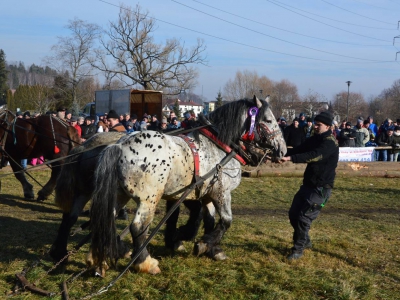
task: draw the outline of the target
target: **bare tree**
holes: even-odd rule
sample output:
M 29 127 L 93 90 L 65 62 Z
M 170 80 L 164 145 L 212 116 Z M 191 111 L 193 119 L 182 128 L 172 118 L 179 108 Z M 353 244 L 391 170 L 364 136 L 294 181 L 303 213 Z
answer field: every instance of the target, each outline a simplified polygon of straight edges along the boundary
M 65 37 L 58 37 L 58 43 L 51 47 L 54 55 L 46 58 L 45 61 L 56 69 L 61 74 L 65 74 L 67 81 L 71 87 L 71 95 L 66 95 L 66 97 L 71 97 L 74 113 L 77 113 L 83 104 L 81 100 L 86 97 L 85 92 L 80 86 L 84 79 L 90 77 L 93 69 L 91 64 L 88 59 L 90 53 L 99 34 L 99 28 L 96 24 L 92 24 L 75 18 L 74 20 L 70 20 L 66 28 L 71 31 L 71 36 Z
M 279 116 L 283 115 L 290 119 L 294 118 L 296 113 L 296 109 L 300 100 L 298 93 L 297 86 L 289 81 L 285 79 L 279 82 L 274 84 L 273 93 L 271 94 L 271 98 L 270 102 L 273 108 L 273 112 L 275 116 Z
M 350 92 L 348 96 L 348 91 L 342 91 L 335 96 L 332 102 L 333 109 L 337 112 L 340 117 L 340 120 L 345 120 L 347 116 L 347 102 L 348 100 L 349 113 L 348 117 L 349 121 L 355 122 L 359 116 L 366 118 L 368 115 L 368 104 L 361 93 L 356 93 Z
M 255 95 L 260 98 L 264 99 L 266 95 L 270 95 L 273 91 L 273 83 L 270 79 L 265 76 L 260 77 L 256 71 L 252 72 L 248 70 L 242 71 L 237 71 L 233 80 L 228 80 L 224 87 L 224 98 L 228 101 L 232 101 L 247 98 L 251 98 Z
M 105 33 L 105 38 L 100 39 L 103 48 L 97 49 L 95 55 L 92 59 L 93 66 L 102 71 L 108 73 L 118 76 L 128 87 L 137 84 L 141 86 L 145 89 L 160 90 L 173 90 L 176 94 L 183 90 L 191 90 L 195 85 L 198 74 L 196 70 L 192 65 L 205 63 L 205 58 L 202 57 L 205 47 L 202 40 L 197 39 L 197 44 L 189 50 L 176 39 L 167 40 L 164 44 L 157 44 L 152 35 L 155 30 L 155 21 L 150 17 L 148 12 L 142 12 L 141 6 L 137 5 L 134 10 L 126 6 L 121 6 L 117 22 L 110 22 L 108 30 Z M 113 61 L 110 63 L 109 57 Z

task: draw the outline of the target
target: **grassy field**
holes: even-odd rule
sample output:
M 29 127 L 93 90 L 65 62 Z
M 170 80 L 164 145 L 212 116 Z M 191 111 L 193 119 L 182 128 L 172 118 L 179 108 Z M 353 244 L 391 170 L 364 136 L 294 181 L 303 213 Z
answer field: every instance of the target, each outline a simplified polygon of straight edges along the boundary
M 293 196 L 301 183 L 301 178 L 244 178 L 241 185 L 233 194 L 233 223 L 223 240 L 223 248 L 230 259 L 218 263 L 205 257 L 194 257 L 191 253 L 193 243 L 185 243 L 187 251 L 172 256 L 164 250 L 162 233 L 157 234 L 149 247 L 151 254 L 159 260 L 162 273 L 155 276 L 128 272 L 107 292 L 95 298 L 98 299 L 308 299 L 399 299 L 400 283 L 400 266 L 399 245 L 400 211 L 399 204 L 400 186 L 398 178 L 338 178 L 330 200 L 314 223 L 311 232 L 314 248 L 306 251 L 303 259 L 289 263 L 285 258 L 291 246 L 292 231 L 287 214 Z M 28 272 L 27 277 L 30 282 L 36 282 L 39 287 L 57 293 L 61 292 L 60 283 L 85 269 L 85 256 L 87 245 L 71 258 L 67 266 L 58 268 L 46 275 L 52 264 L 47 252 L 55 237 L 62 215 L 51 199 L 43 203 L 25 201 L 22 197 L 22 190 L 15 177 L 3 177 L 0 201 L 0 298 L 6 298 L 13 290 L 15 283 L 15 274 L 37 262 L 35 267 Z M 70 299 L 80 299 L 96 291 L 113 280 L 130 260 L 119 261 L 118 270 L 109 270 L 105 279 L 94 277 L 87 272 L 68 285 Z M 40 299 L 44 297 L 22 291 L 10 299 Z M 38 171 L 33 174 L 43 184 L 49 176 L 49 171 Z M 83 238 L 83 233 L 71 238 L 71 248 Z M 161 219 L 164 213 L 164 203 L 159 209 L 156 221 Z M 119 228 L 123 229 L 129 221 L 119 221 Z M 180 221 L 184 222 L 188 215 L 185 210 Z M 78 224 L 88 219 L 82 216 Z M 53 299 L 60 299 L 61 295 L 55 295 Z M 132 202 L 128 208 L 135 208 Z

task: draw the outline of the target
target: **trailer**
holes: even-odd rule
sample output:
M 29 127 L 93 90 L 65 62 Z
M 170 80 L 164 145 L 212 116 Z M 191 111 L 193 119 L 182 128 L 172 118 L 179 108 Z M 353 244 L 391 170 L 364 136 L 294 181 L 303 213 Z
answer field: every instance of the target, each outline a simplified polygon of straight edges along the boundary
M 162 91 L 128 89 L 127 89 L 120 90 L 107 90 L 95 91 L 95 102 L 89 103 L 84 107 L 83 114 L 86 115 L 103 115 L 111 110 L 115 110 L 118 115 L 129 113 L 131 115 L 136 114 L 140 120 L 144 114 L 157 115 L 160 119 L 162 116 Z

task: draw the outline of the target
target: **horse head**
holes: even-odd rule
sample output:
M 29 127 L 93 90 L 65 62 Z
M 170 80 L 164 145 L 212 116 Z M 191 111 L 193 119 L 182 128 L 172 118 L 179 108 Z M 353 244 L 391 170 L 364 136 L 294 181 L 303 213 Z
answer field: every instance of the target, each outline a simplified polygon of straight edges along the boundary
M 272 161 L 278 162 L 287 152 L 286 143 L 283 136 L 282 132 L 270 107 L 268 102 L 260 100 L 255 96 L 253 98 L 254 108 L 249 109 L 249 115 L 256 114 L 254 127 L 255 139 L 256 144 L 262 148 L 266 149 L 270 149 L 272 152 Z

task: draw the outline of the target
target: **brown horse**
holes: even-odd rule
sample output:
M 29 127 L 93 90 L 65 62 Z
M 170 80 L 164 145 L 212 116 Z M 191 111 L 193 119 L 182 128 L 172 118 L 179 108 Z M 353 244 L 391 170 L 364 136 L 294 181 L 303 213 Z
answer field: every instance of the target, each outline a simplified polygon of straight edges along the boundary
M 0 141 L 2 160 L 2 167 L 5 159 L 8 160 L 16 177 L 22 185 L 25 199 L 34 199 L 33 187 L 26 179 L 24 170 L 21 165 L 21 159 L 27 159 L 36 158 L 42 156 L 47 160 L 53 160 L 59 158 L 65 157 L 72 148 L 80 143 L 80 139 L 76 129 L 70 126 L 64 121 L 56 117 L 45 115 L 30 119 L 21 119 L 16 117 L 13 113 L 8 110 L 2 110 L 0 113 Z M 59 160 L 50 164 L 52 169 L 50 180 L 45 185 L 38 193 L 37 201 L 43 201 L 51 194 L 54 189 L 61 167 L 63 160 Z

